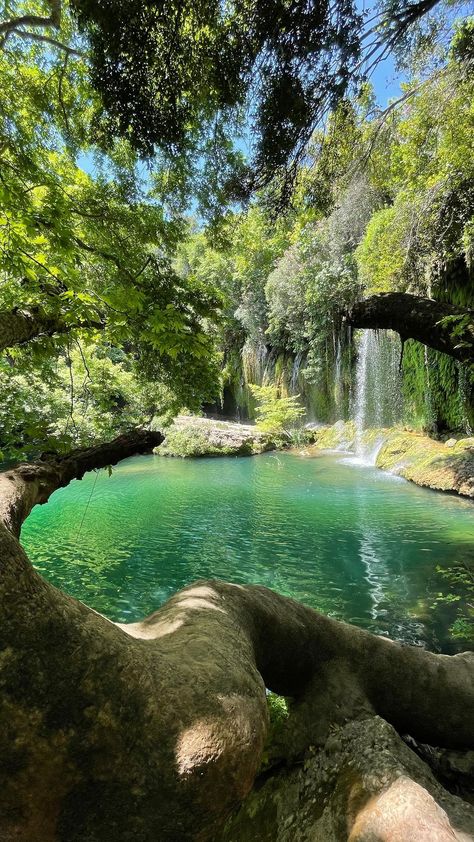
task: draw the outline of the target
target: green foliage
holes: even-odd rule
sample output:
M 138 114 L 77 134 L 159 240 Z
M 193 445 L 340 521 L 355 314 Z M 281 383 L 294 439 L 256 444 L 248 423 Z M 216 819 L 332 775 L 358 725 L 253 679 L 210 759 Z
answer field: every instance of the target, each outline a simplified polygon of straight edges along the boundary
M 191 457 L 209 455 L 213 452 L 210 447 L 208 437 L 204 431 L 191 425 L 184 428 L 172 428 L 166 431 L 166 439 L 165 444 L 160 446 L 160 452 L 166 451 L 166 455 L 171 455 L 184 458 Z
M 250 389 L 257 402 L 256 414 L 257 418 L 257 428 L 262 431 L 274 435 L 289 434 L 289 431 L 305 413 L 305 409 L 300 404 L 297 396 L 290 396 L 286 397 L 280 396 L 278 387 L 270 385 L 264 386 L 250 385 Z
M 318 420 L 333 420 L 347 411 L 353 370 L 350 342 L 341 322 L 343 312 L 361 295 L 396 290 L 428 295 L 472 309 L 474 298 L 472 274 L 472 239 L 474 206 L 472 150 L 474 87 L 463 63 L 450 58 L 441 70 L 405 85 L 404 98 L 382 118 L 374 114 L 370 92 L 336 113 L 325 137 L 313 139 L 318 157 L 315 167 L 300 170 L 296 200 L 282 237 L 273 239 L 271 253 L 267 248 L 270 238 L 264 210 L 266 195 L 238 222 L 221 279 L 230 299 L 221 343 L 226 363 L 232 354 L 232 379 L 226 381 L 244 410 L 254 415 L 253 399 L 246 394 L 246 384 L 275 384 L 285 393 L 298 391 Z M 473 419 L 472 376 L 444 354 L 407 351 L 403 366 L 406 422 L 435 431 L 469 428 Z M 242 351 L 240 378 L 235 363 L 236 343 Z M 453 332 L 460 332 L 466 319 L 453 322 Z M 212 275 L 216 254 L 207 262 Z M 337 359 L 339 385 L 334 386 Z M 361 155 L 366 172 L 361 173 Z
M 364 52 L 368 52 L 368 70 L 373 68 L 395 44 L 401 44 L 433 4 L 395 0 L 379 4 L 369 24 L 354 3 L 338 0 L 330 6 L 324 2 L 290 3 L 280 0 L 262 4 L 256 0 L 223 3 L 207 0 L 199 2 L 167 0 L 159 5 L 113 0 L 103 5 L 89 0 L 72 0 L 72 6 L 91 47 L 92 79 L 103 106 L 101 125 L 106 137 L 118 133 L 128 138 L 136 149 L 151 158 L 157 148 L 171 161 L 183 155 L 188 169 L 201 166 L 217 200 L 239 199 L 272 182 L 275 193 L 287 204 L 297 173 L 297 165 L 303 158 L 314 130 L 333 107 L 346 100 L 351 90 L 360 86 L 363 80 Z M 251 166 L 246 165 L 231 139 L 237 128 L 251 124 L 254 144 Z
M 472 137 L 474 126 L 473 102 L 474 90 L 473 75 L 466 76 L 464 65 L 451 60 L 442 70 L 420 84 L 416 80 L 405 88 L 406 103 L 391 113 L 389 122 L 381 125 L 376 122 L 367 129 L 372 151 L 370 170 L 373 181 L 390 199 L 391 204 L 373 217 L 357 254 L 361 278 L 369 292 L 399 289 L 419 293 L 434 291 L 440 279 L 440 271 L 462 257 L 469 266 L 474 207 Z
M 272 692 L 267 692 L 267 705 L 270 721 L 270 729 L 279 729 L 284 723 L 288 717 L 289 714 L 288 705 L 286 698 L 277 694 Z
M 342 312 L 364 292 L 398 289 L 422 292 L 471 307 L 474 218 L 472 20 L 459 24 L 450 52 L 436 50 L 437 72 L 432 74 L 426 44 L 417 57 L 419 74 L 405 88 L 405 99 L 380 119 L 367 84 L 351 100 L 348 87 L 357 53 L 360 20 L 351 6 L 336 34 L 325 6 L 229 4 L 167 2 L 164 6 L 76 1 L 64 6 L 49 43 L 36 31 L 6 26 L 0 45 L 0 311 L 40 312 L 59 321 L 63 330 L 53 339 L 38 335 L 28 352 L 16 352 L 3 362 L 0 375 L 1 437 L 6 450 L 28 452 L 57 437 L 58 446 L 105 436 L 123 425 L 149 421 L 154 412 L 174 411 L 184 404 L 194 411 L 221 396 L 226 407 L 238 405 L 253 416 L 256 396 L 248 386 L 274 384 L 281 396 L 298 391 L 315 417 L 331 420 L 347 411 L 353 367 L 350 340 L 342 324 Z M 466 427 L 472 415 L 472 377 L 446 357 L 408 352 L 404 364 L 404 386 L 409 418 L 430 428 Z M 382 40 L 393 37 L 395 28 L 410 32 L 419 6 L 396 1 L 386 5 Z M 252 97 L 255 144 L 251 173 L 231 139 L 249 125 L 245 110 Z M 212 222 L 205 231 L 182 217 L 191 189 Z M 284 219 L 268 213 L 292 182 L 296 185 L 293 204 Z M 245 212 L 227 203 L 230 194 L 239 200 L 257 184 L 263 189 Z M 12 19 L 43 5 L 14 0 L 6 11 Z M 287 428 L 284 404 L 260 422 Z M 326 132 L 310 134 L 316 117 L 331 106 Z M 27 392 L 32 383 L 39 396 L 36 420 Z M 84 349 L 92 382 L 84 372 L 78 346 Z M 226 211 L 218 229 L 214 223 L 223 205 Z M 150 158 L 145 168 L 137 150 Z M 344 57 L 344 75 L 335 69 Z M 305 149 L 304 166 L 296 166 Z
M 457 607 L 456 616 L 450 630 L 453 637 L 464 641 L 470 645 L 474 644 L 474 571 L 471 565 L 466 562 L 461 562 L 448 570 L 437 566 L 437 572 L 450 591 L 439 592 L 436 598 L 436 602 Z
M 43 450 L 64 450 L 98 441 L 105 441 L 134 426 L 147 422 L 156 414 L 176 405 L 174 395 L 158 384 L 145 383 L 134 371 L 131 360 L 119 349 L 97 345 L 74 343 L 69 350 L 59 353 L 58 357 L 36 358 L 27 351 L 18 350 L 6 360 L 0 360 L 0 448 L 6 458 L 23 458 L 36 455 Z
M 359 277 L 364 286 L 364 291 L 368 294 L 391 291 L 403 288 L 405 285 L 401 279 L 405 261 L 404 241 L 405 237 L 405 227 L 399 218 L 395 207 L 391 206 L 380 210 L 371 217 L 363 240 L 355 254 L 359 270 Z
M 263 753 L 261 767 L 263 771 L 272 765 L 271 751 L 272 745 L 278 737 L 284 728 L 289 715 L 289 709 L 288 702 L 286 698 L 275 693 L 267 691 L 266 701 L 269 718 L 269 728 Z
M 52 400 L 45 394 L 35 434 L 25 398 L 25 448 L 58 433 L 59 447 L 75 437 L 72 419 L 66 433 L 61 422 L 56 429 L 54 419 L 63 417 L 64 359 L 74 358 L 76 343 L 94 341 L 105 371 L 95 370 L 84 412 L 89 416 L 95 400 L 98 409 L 89 429 L 102 437 L 117 427 L 110 419 L 116 410 L 107 400 L 120 367 L 105 362 L 110 347 L 125 347 L 130 356 L 121 386 L 132 367 L 140 379 L 149 379 L 148 393 L 154 395 L 158 382 L 163 393 L 173 394 L 173 400 L 197 407 L 203 398 L 212 400 L 218 392 L 219 359 L 215 347 L 215 326 L 222 299 L 209 281 L 178 276 L 172 265 L 176 247 L 186 228 L 174 211 L 173 201 L 179 191 L 168 168 L 172 201 L 165 203 L 165 180 L 162 171 L 146 173 L 127 139 L 111 138 L 105 154 L 96 128 L 101 105 L 89 81 L 88 54 L 65 4 L 53 39 L 36 30 L 3 29 L 0 59 L 0 310 L 4 315 L 15 309 L 56 319 L 62 329 L 54 341 L 38 335 L 28 354 L 13 355 L 14 369 L 2 368 L 1 399 L 4 406 L 33 381 L 40 395 L 42 378 L 59 393 Z M 4 415 L 0 435 L 15 450 L 21 447 L 11 421 Z M 128 423 L 148 420 L 148 403 L 142 390 L 142 411 L 129 414 Z M 8 18 L 32 11 L 31 4 L 8 3 Z M 88 426 L 76 404 L 77 429 Z M 13 415 L 21 422 L 19 397 Z M 125 403 L 131 406 L 131 395 L 125 396 Z M 89 172 L 78 166 L 83 160 Z

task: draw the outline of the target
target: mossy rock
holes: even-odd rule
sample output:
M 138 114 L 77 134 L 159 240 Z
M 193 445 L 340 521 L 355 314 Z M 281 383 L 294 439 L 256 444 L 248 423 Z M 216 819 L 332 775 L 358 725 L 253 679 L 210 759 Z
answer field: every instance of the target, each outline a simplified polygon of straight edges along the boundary
M 196 457 L 233 456 L 246 456 L 255 455 L 275 448 L 276 444 L 271 437 L 258 431 L 254 426 L 214 420 L 191 416 L 178 416 L 171 427 L 165 431 L 165 441 L 154 451 L 156 455 L 186 458 Z
M 474 437 L 469 437 L 459 440 L 453 445 L 435 440 L 419 433 L 404 429 L 382 428 L 373 428 L 363 431 L 362 441 L 369 451 L 380 444 L 375 463 L 377 467 L 403 477 L 419 485 L 437 490 L 456 493 L 474 499 Z M 352 449 L 354 444 L 355 431 L 353 422 L 338 422 L 332 426 L 312 429 L 313 441 L 317 449 Z
M 376 465 L 414 482 L 419 485 L 442 491 L 454 492 L 474 499 L 474 451 L 472 446 L 461 446 L 449 447 L 428 437 L 406 434 L 392 434 L 382 446 L 377 456 Z
M 355 438 L 355 427 L 354 422 L 350 421 L 346 422 L 342 421 L 338 421 L 333 426 L 323 426 L 310 429 L 312 443 L 322 449 L 327 449 L 348 450 L 352 448 Z

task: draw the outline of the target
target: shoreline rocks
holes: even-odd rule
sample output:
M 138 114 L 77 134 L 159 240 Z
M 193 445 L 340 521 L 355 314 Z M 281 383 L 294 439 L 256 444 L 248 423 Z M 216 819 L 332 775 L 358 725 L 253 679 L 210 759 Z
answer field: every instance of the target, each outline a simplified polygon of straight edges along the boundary
M 217 420 L 196 416 L 189 416 L 181 415 L 176 418 L 171 426 L 164 431 L 165 440 L 159 447 L 155 448 L 154 453 L 161 456 L 189 458 L 194 457 L 225 456 L 247 456 L 256 455 L 276 448 L 277 444 L 270 436 L 259 431 L 253 425 Z
M 401 428 L 382 428 L 364 430 L 361 442 L 368 452 L 375 452 L 374 463 L 376 467 L 402 477 L 417 484 L 434 490 L 454 493 L 474 499 L 474 437 L 467 437 L 457 440 L 452 438 L 445 442 L 438 441 L 420 433 L 405 430 Z M 313 447 L 319 449 L 353 450 L 355 445 L 355 431 L 353 422 L 338 422 L 330 427 L 321 427 L 312 431 Z

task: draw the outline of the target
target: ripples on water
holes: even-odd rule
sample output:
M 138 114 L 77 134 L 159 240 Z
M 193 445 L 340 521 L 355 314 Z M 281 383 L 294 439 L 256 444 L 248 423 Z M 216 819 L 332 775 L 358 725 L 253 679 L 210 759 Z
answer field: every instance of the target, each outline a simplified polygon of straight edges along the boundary
M 425 490 L 368 467 L 347 464 L 337 456 L 302 457 L 284 453 L 257 457 L 187 460 L 146 456 L 125 460 L 109 478 L 105 472 L 89 475 L 56 492 L 46 506 L 36 507 L 24 526 L 21 539 L 37 569 L 50 581 L 116 621 L 132 621 L 156 609 L 174 591 L 198 578 L 218 578 L 240 583 L 261 583 L 325 612 L 383 634 L 438 650 L 455 651 L 447 633 L 457 608 L 435 603 L 436 594 L 445 587 L 435 567 L 448 567 L 458 561 L 474 562 L 474 506 L 471 502 Z

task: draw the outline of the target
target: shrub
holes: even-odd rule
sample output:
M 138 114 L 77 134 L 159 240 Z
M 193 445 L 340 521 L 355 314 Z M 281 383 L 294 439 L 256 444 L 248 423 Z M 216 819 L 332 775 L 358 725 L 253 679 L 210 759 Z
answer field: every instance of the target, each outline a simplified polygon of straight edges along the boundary
M 281 397 L 279 387 L 273 385 L 267 386 L 250 385 L 250 390 L 257 403 L 256 413 L 257 421 L 257 428 L 263 432 L 275 435 L 283 435 L 290 436 L 290 430 L 300 418 L 305 415 L 305 410 L 299 402 L 299 396 Z

